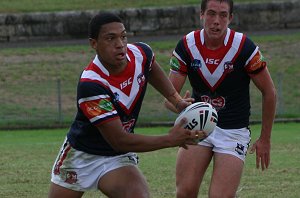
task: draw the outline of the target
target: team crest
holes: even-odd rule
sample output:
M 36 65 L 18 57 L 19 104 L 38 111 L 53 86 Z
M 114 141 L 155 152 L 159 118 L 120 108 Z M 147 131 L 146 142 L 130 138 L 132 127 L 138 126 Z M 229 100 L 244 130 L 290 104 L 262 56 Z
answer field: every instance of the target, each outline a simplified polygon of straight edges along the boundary
M 138 81 L 139 86 L 144 86 L 145 82 L 145 77 L 143 73 L 139 74 L 137 78 L 137 83 Z
M 65 182 L 71 184 L 73 184 L 77 182 L 77 173 L 74 171 L 67 171 L 66 173 L 66 177 Z
M 233 63 L 230 61 L 228 61 L 224 63 L 224 73 L 229 74 L 227 73 L 231 73 L 234 69 Z
M 202 64 L 200 60 L 196 59 L 194 59 L 191 64 L 191 68 L 194 70 L 198 70 L 197 69 L 202 67 Z
M 114 101 L 117 102 L 119 101 L 119 97 L 120 97 L 118 93 L 116 92 L 115 91 L 114 96 L 115 96 Z

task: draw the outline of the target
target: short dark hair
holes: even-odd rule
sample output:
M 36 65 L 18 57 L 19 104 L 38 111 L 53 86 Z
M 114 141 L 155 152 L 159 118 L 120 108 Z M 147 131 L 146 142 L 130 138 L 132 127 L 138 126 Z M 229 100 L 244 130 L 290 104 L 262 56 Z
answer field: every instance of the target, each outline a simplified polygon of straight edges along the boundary
M 233 0 L 216 0 L 220 2 L 225 2 L 229 4 L 229 14 L 232 14 L 233 12 Z M 211 1 L 209 0 L 202 0 L 201 5 L 201 12 L 204 12 L 206 10 L 208 1 Z
M 120 17 L 115 14 L 108 12 L 104 12 L 96 15 L 90 20 L 88 27 L 88 34 L 89 38 L 96 39 L 97 39 L 98 36 L 101 28 L 104 25 L 108 23 L 117 22 L 123 23 Z

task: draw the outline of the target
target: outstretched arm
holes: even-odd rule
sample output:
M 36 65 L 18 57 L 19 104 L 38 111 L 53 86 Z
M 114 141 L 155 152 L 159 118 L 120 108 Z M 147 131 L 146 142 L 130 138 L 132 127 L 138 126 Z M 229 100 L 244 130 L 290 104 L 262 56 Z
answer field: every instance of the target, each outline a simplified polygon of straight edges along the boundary
M 112 147 L 115 151 L 122 152 L 146 152 L 171 147 L 181 146 L 182 147 L 187 148 L 187 145 L 193 145 L 197 144 L 198 138 L 205 138 L 206 134 L 201 131 L 193 131 L 182 128 L 186 124 L 186 120 L 181 120 L 178 124 L 174 126 L 170 129 L 168 134 L 151 136 L 147 135 L 129 133 L 125 131 L 123 127 L 120 119 L 114 119 L 114 120 L 104 123 L 98 126 L 99 131 L 105 139 Z

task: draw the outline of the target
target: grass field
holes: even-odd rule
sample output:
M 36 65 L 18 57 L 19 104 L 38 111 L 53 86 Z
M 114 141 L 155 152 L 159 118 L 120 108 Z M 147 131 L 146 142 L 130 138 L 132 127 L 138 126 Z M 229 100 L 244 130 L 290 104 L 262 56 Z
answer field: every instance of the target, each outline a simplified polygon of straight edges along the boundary
M 27 43 L 26 47 L 12 48 L 0 48 L 0 81 L 1 85 L 0 94 L 0 128 L 21 126 L 22 127 L 27 126 L 31 127 L 44 126 L 48 127 L 62 123 L 66 126 L 68 126 L 75 114 L 76 106 L 75 107 L 76 88 L 77 80 L 82 70 L 94 56 L 94 52 L 87 43 L 78 45 L 68 45 L 31 47 Z M 300 107 L 300 86 L 299 82 L 300 74 L 300 59 L 299 55 L 300 47 L 300 32 L 290 33 L 291 34 L 255 35 L 249 35 L 260 47 L 268 62 L 268 67 L 274 80 L 275 85 L 278 91 L 278 96 L 277 117 L 288 117 L 292 118 L 299 117 Z M 139 118 L 140 123 L 145 123 L 161 121 L 173 121 L 176 116 L 162 107 L 163 98 L 149 85 Z M 169 70 L 169 60 L 172 51 L 176 44 L 177 40 L 167 40 L 163 41 L 154 41 L 148 42 L 152 47 L 156 55 L 156 58 L 167 74 Z M 259 92 L 255 89 L 251 89 L 252 111 L 252 115 L 251 119 L 260 119 L 261 100 Z M 61 98 L 61 113 L 58 109 L 58 82 L 60 82 Z M 183 89 L 189 89 L 188 85 Z
M 50 170 L 66 133 L 67 129 L 60 129 L 58 130 L 39 130 L 17 131 L 0 131 L 0 148 L 1 152 L 0 171 L 0 198 L 39 198 L 47 196 L 50 181 Z M 275 124 L 272 136 L 272 151 L 271 164 L 268 170 L 263 172 L 255 168 L 255 155 L 247 155 L 246 164 L 243 177 L 238 192 L 238 197 L 243 198 L 299 198 L 300 192 L 300 182 L 299 178 L 300 172 L 300 149 L 299 145 L 300 139 L 300 123 L 292 123 L 288 124 Z M 171 148 L 153 152 L 145 153 L 140 153 L 140 167 L 148 181 L 153 198 L 175 198 L 175 178 L 174 174 L 177 148 Z M 162 134 L 167 132 L 169 128 L 137 128 L 136 133 L 151 135 L 156 134 Z M 210 178 L 211 166 L 208 172 L 204 179 L 203 184 L 199 197 L 207 197 L 207 191 Z M 260 125 L 252 125 L 252 143 L 259 135 Z M 99 196 L 99 192 L 87 192 L 84 197 L 89 198 L 104 197 L 103 195 Z

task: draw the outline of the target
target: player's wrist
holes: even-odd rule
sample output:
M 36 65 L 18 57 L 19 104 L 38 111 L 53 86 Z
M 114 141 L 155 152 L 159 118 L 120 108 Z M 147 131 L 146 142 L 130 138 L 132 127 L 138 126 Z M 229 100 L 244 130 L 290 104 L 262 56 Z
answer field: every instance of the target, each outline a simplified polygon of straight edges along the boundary
M 177 110 L 177 106 L 178 107 L 180 102 L 183 101 L 182 97 L 176 92 L 175 92 L 168 97 L 166 98 Z

